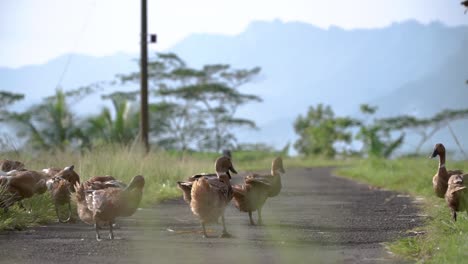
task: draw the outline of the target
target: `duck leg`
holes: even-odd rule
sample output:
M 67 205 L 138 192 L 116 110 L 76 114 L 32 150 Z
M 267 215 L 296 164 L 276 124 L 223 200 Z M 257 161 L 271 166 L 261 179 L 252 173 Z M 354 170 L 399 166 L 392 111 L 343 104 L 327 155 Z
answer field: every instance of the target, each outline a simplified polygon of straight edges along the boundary
M 453 208 L 452 211 L 452 218 L 456 223 L 457 219 L 457 214 L 455 210 Z
M 98 229 L 99 231 L 99 227 L 97 223 L 96 222 L 94 226 L 95 228 L 96 236 L 96 240 L 99 241 L 101 241 L 100 235 Z
M 252 216 L 252 211 L 250 211 L 248 212 L 250 221 L 250 225 L 255 225 L 255 221 L 254 223 Z
M 61 219 L 59 214 L 58 205 L 59 204 L 55 203 L 55 209 L 58 220 L 61 223 L 67 223 L 71 218 L 71 214 L 72 214 L 71 209 L 71 205 L 72 204 L 68 203 L 68 218 L 64 220 Z
M 113 228 L 113 223 L 111 220 L 109 223 L 109 239 L 113 240 L 114 239 Z
M 262 207 L 258 208 L 258 225 L 263 225 L 262 215 L 261 212 L 262 208 L 260 208 Z
M 222 219 L 223 229 L 222 233 L 221 238 L 231 238 L 232 236 L 232 235 L 228 233 L 226 229 L 225 220 L 224 214 L 223 212 Z
M 200 223 L 202 224 L 203 236 L 205 238 L 210 238 L 206 232 L 205 222 L 204 224 L 204 222 Z

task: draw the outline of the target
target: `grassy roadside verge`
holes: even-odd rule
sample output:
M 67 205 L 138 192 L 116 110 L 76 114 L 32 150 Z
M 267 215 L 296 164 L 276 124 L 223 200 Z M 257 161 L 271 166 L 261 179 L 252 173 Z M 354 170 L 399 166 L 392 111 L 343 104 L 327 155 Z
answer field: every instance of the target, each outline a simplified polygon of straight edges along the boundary
M 455 223 L 451 220 L 449 211 L 444 200 L 434 196 L 432 188 L 432 178 L 439 163 L 435 160 L 417 158 L 395 160 L 364 160 L 356 161 L 352 167 L 341 168 L 336 171 L 338 175 L 346 177 L 375 186 L 410 194 L 424 198 L 423 213 L 429 216 L 424 225 L 417 230 L 424 231 L 424 235 L 406 238 L 389 244 L 392 251 L 400 256 L 420 262 L 431 263 L 462 263 L 468 258 L 468 216 L 464 213 L 459 214 L 459 220 Z M 464 162 L 448 162 L 448 168 L 461 169 L 468 172 L 468 164 Z

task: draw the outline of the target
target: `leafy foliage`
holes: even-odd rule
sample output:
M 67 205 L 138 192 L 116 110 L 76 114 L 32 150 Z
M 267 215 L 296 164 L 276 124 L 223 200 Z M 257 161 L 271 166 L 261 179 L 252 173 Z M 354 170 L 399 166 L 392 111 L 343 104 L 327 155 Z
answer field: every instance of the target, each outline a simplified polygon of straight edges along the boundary
M 102 96 L 103 99 L 109 99 L 112 103 L 112 108 L 104 107 L 100 114 L 86 119 L 83 125 L 87 135 L 93 137 L 88 140 L 92 140 L 94 144 L 109 143 L 118 143 L 127 144 L 132 142 L 137 137 L 139 126 L 139 111 L 132 106 L 136 99 L 137 93 L 135 92 L 128 93 L 120 92 L 116 92 L 109 95 Z
M 5 91 L 0 91 L 0 121 L 3 121 L 6 114 L 7 116 L 9 112 L 7 109 L 8 106 L 14 103 L 23 99 L 24 99 L 24 95 L 22 94 L 13 93 Z
M 9 113 L 7 119 L 18 127 L 18 136 L 26 138 L 28 143 L 35 149 L 58 149 L 63 150 L 74 144 L 81 145 L 84 141 L 83 133 L 77 125 L 77 121 L 75 116 L 71 111 L 66 99 L 66 95 L 62 90 L 58 89 L 54 95 L 44 99 L 42 103 L 33 106 L 24 112 L 20 113 Z
M 262 100 L 258 96 L 241 93 L 238 88 L 254 79 L 260 73 L 260 68 L 246 69 L 231 69 L 230 65 L 220 64 L 206 65 L 199 69 L 189 68 L 185 62 L 174 53 L 159 53 L 149 61 L 149 73 L 150 83 L 155 102 L 150 105 L 151 132 L 158 145 L 169 149 L 173 148 L 184 150 L 195 147 L 201 150 L 210 150 L 219 151 L 223 148 L 232 148 L 236 142 L 236 137 L 231 131 L 233 127 L 239 127 L 256 128 L 255 123 L 248 119 L 236 117 L 236 112 L 239 107 L 250 102 L 258 102 Z M 139 82 L 139 73 L 133 73 L 119 76 L 121 82 Z
M 300 138 L 294 145 L 298 152 L 307 155 L 324 155 L 327 157 L 333 158 L 337 153 L 334 145 L 339 142 L 346 143 L 350 143 L 352 140 L 352 134 L 349 129 L 357 124 L 357 121 L 351 118 L 346 118 L 336 117 L 330 106 L 325 106 L 320 104 L 316 107 L 310 107 L 306 116 L 305 117 L 299 116 L 294 123 L 294 130 L 299 134 Z
M 363 144 L 362 150 L 357 153 L 369 157 L 381 157 L 388 158 L 403 144 L 405 137 L 407 131 L 418 131 L 421 135 L 421 140 L 417 151 L 432 135 L 451 121 L 468 118 L 468 109 L 450 110 L 444 110 L 429 118 L 419 118 L 412 116 L 406 115 L 387 118 L 374 118 L 368 121 L 377 111 L 377 107 L 364 104 L 360 106 L 360 110 L 366 117 L 362 120 L 345 117 L 335 117 L 333 110 L 328 106 L 324 106 L 320 104 L 316 107 L 310 107 L 306 117 L 299 116 L 294 125 L 295 130 L 299 137 L 294 146 L 300 154 L 309 155 L 324 155 L 328 157 L 335 157 L 336 154 L 349 154 L 337 151 L 337 144 L 346 145 L 351 143 L 354 138 Z M 353 135 L 354 130 L 358 132 Z

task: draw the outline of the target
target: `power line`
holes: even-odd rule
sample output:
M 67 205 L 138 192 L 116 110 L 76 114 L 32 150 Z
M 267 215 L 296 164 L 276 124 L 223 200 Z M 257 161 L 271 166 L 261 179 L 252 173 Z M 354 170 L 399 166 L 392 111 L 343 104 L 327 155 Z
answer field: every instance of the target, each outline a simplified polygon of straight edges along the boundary
M 77 35 L 77 37 L 74 43 L 71 51 L 68 55 L 62 72 L 59 77 L 59 79 L 56 86 L 57 89 L 61 87 L 61 84 L 68 70 L 72 60 L 74 53 L 73 53 L 76 49 L 82 36 L 83 36 L 87 28 L 90 19 L 92 14 L 94 14 L 95 9 L 96 5 L 96 0 L 94 0 L 90 9 L 86 17 L 83 25 L 80 31 Z

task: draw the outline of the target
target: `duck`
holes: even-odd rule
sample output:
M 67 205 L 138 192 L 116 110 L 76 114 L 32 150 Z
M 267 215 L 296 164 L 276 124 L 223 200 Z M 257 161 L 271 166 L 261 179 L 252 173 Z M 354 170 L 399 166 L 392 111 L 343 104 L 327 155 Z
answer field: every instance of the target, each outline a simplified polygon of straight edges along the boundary
M 280 192 L 282 188 L 281 175 L 281 173 L 285 174 L 285 171 L 283 165 L 283 161 L 281 157 L 276 157 L 272 162 L 271 171 L 271 175 L 253 174 L 246 176 L 246 179 L 254 179 L 263 182 L 269 183 L 270 185 L 269 194 L 268 192 L 268 197 L 276 197 Z
M 25 166 L 23 162 L 13 160 L 3 159 L 4 160 L 0 160 L 0 175 L 7 176 L 9 171 L 21 171 L 25 170 Z
M 71 193 L 75 192 L 75 185 L 80 183 L 80 179 L 78 174 L 74 170 L 74 165 L 61 169 L 53 168 L 44 169 L 43 172 L 47 174 L 50 178 L 46 182 L 47 187 L 51 195 L 52 200 L 54 204 L 56 214 L 59 222 L 64 223 L 70 221 L 72 213 L 70 199 L 71 201 Z M 68 217 L 64 220 L 61 219 L 58 208 L 64 205 L 68 205 Z
M 223 156 L 217 159 L 215 163 L 215 169 L 217 176 L 216 178 L 202 176 L 194 180 L 191 192 L 190 208 L 194 215 L 198 217 L 201 223 L 204 238 L 209 238 L 205 225 L 209 223 L 216 223 L 221 216 L 223 228 L 221 237 L 224 238 L 232 237 L 232 235 L 227 232 L 224 213 L 226 207 L 230 202 L 233 196 L 233 193 L 230 181 L 231 177 L 228 172 L 237 173 L 229 157 Z
M 456 174 L 458 175 L 453 175 L 449 178 L 448 183 L 448 188 L 445 194 L 445 199 L 447 204 L 451 211 L 453 221 L 457 221 L 457 212 L 464 211 L 468 212 L 468 190 L 466 185 L 468 184 L 468 174 Z
M 250 224 L 255 225 L 252 216 L 252 212 L 257 211 L 258 215 L 258 225 L 263 225 L 262 215 L 261 214 L 263 206 L 268 198 L 277 196 L 282 188 L 281 179 L 281 173 L 285 173 L 281 156 L 272 160 L 271 171 L 271 175 L 252 174 L 245 177 L 244 184 L 240 185 L 233 185 L 233 199 L 235 207 L 239 209 L 242 212 L 247 212 L 249 215 Z
M 213 179 L 217 178 L 217 174 L 215 173 L 200 173 L 191 176 L 185 181 L 178 181 L 177 184 L 178 188 L 183 191 L 183 198 L 186 203 L 190 205 L 191 201 L 191 194 L 193 183 L 202 177 Z
M 42 170 L 43 173 L 46 174 L 49 179 L 51 179 L 54 177 L 60 177 L 66 180 L 70 183 L 71 187 L 70 190 L 71 192 L 75 192 L 74 186 L 75 188 L 76 183 L 80 183 L 80 178 L 79 174 L 75 171 L 75 167 L 76 166 L 72 165 L 67 167 L 61 168 L 53 167 L 47 168 Z
M 190 204 L 191 200 L 191 192 L 193 184 L 193 182 L 197 180 L 202 177 L 211 178 L 216 178 L 218 174 L 214 173 L 206 173 L 202 172 L 204 173 L 200 173 L 190 176 L 187 180 L 183 181 L 177 181 L 177 186 L 183 193 L 183 197 L 184 201 L 188 204 Z M 223 156 L 229 158 L 232 162 L 232 154 L 230 150 L 226 149 L 224 149 L 222 154 Z M 231 177 L 228 170 L 226 173 Z
M 95 176 L 87 180 L 84 185 L 87 190 L 98 190 L 102 189 L 111 188 L 111 187 L 123 189 L 127 187 L 127 185 L 121 181 L 118 180 L 112 176 L 108 175 L 104 176 Z
M 142 175 L 136 175 L 132 180 L 127 187 L 123 189 L 114 187 L 112 187 L 96 190 L 86 190 L 84 183 L 75 185 L 76 192 L 74 198 L 77 204 L 77 211 L 80 219 L 84 222 L 88 224 L 94 225 L 97 241 L 101 241 L 99 230 L 100 226 L 109 225 L 109 239 L 114 240 L 113 223 L 117 217 L 127 217 L 133 215 L 141 202 L 145 180 Z
M 24 208 L 24 205 L 22 204 L 22 200 L 29 198 L 36 194 L 40 195 L 47 191 L 46 181 L 45 177 L 42 173 L 35 171 L 27 171 L 10 171 L 9 175 L 0 176 L 0 188 L 3 188 L 4 190 L 0 198 L 0 207 L 4 209 L 5 212 L 7 212 L 10 206 L 17 202 L 18 202 L 21 208 Z
M 447 170 L 445 162 L 446 160 L 446 151 L 444 145 L 441 143 L 437 143 L 434 147 L 433 151 L 430 158 L 434 158 L 439 156 L 439 166 L 437 172 L 433 177 L 432 184 L 433 182 L 433 189 L 437 197 L 441 198 L 445 198 L 445 194 L 447 190 L 448 186 L 448 182 L 449 178 L 453 175 L 463 174 L 463 171 L 459 170 Z

